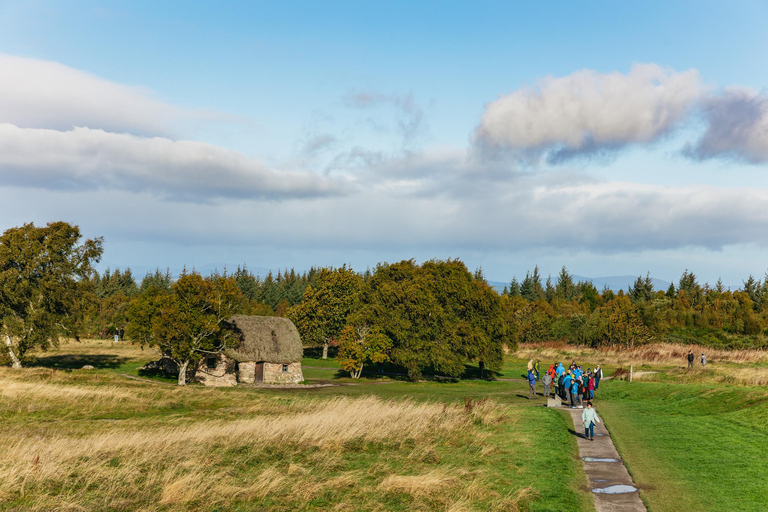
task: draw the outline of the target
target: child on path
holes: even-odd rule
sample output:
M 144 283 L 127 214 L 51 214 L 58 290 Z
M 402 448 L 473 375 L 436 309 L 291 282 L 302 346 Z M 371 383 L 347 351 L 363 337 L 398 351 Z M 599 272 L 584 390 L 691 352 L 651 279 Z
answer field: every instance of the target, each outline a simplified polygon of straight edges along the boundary
M 588 402 L 586 407 L 583 412 L 582 415 L 583 424 L 585 429 L 585 438 L 591 441 L 595 440 L 594 439 L 594 426 L 596 422 L 599 424 L 600 420 L 596 413 L 595 409 L 593 407 L 591 402 Z

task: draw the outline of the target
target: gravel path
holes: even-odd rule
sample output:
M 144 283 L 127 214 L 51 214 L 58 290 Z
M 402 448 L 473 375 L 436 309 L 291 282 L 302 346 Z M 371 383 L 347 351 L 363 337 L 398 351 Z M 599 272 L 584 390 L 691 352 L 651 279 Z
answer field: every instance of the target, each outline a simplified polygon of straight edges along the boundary
M 643 512 L 647 510 L 638 495 L 637 488 L 622 461 L 615 447 L 603 420 L 595 426 L 595 441 L 590 441 L 585 438 L 583 424 L 581 416 L 583 409 L 571 409 L 570 412 L 578 439 L 579 450 L 594 499 L 597 512 Z

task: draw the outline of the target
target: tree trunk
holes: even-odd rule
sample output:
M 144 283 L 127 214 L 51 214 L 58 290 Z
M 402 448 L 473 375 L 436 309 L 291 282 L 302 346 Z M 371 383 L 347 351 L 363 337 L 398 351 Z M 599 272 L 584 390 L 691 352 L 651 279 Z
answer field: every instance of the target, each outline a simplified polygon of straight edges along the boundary
M 6 343 L 8 352 L 10 357 L 12 361 L 12 368 L 17 369 L 21 369 L 22 367 L 21 362 L 14 352 L 13 347 L 12 340 L 10 335 L 6 334 Z
M 351 377 L 355 379 L 359 379 L 363 370 L 363 364 L 360 365 L 360 366 L 351 372 Z
M 328 355 L 328 350 L 329 344 L 328 340 L 326 340 L 323 345 L 323 348 L 322 359 L 327 359 Z
M 186 374 L 189 363 L 189 360 L 185 360 L 183 363 L 179 364 L 179 368 L 178 385 L 181 386 L 186 386 Z

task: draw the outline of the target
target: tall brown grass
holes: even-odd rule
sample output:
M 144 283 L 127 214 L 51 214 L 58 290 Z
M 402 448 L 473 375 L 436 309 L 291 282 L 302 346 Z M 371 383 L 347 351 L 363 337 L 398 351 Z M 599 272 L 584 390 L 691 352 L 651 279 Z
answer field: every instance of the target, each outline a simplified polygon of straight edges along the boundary
M 629 349 L 625 347 L 609 347 L 595 348 L 574 346 L 559 342 L 541 343 L 520 345 L 517 351 L 511 352 L 511 356 L 523 359 L 538 358 L 548 362 L 557 360 L 564 361 L 575 359 L 580 362 L 620 365 L 634 364 L 638 365 L 645 364 L 685 365 L 687 352 L 691 349 L 697 357 L 696 362 L 701 354 L 705 353 L 709 362 L 758 363 L 768 363 L 768 351 L 762 350 L 721 350 L 692 345 L 664 343 L 658 343 L 640 346 Z
M 407 494 L 426 510 L 439 502 L 446 506 L 462 498 L 461 490 L 478 484 L 481 474 L 460 473 L 439 467 L 424 473 L 411 473 L 415 467 L 442 462 L 434 453 L 438 443 L 474 442 L 482 437 L 470 435 L 476 425 L 499 420 L 499 406 L 487 401 L 451 406 L 402 400 L 385 400 L 371 396 L 359 398 L 256 399 L 249 411 L 250 417 L 190 421 L 164 420 L 105 424 L 75 418 L 59 429 L 54 422 L 45 427 L 5 429 L 0 452 L 0 505 L 29 510 L 134 510 L 186 510 L 223 507 L 237 500 L 264 504 L 263 509 L 285 510 L 328 493 L 356 492 L 373 476 L 375 483 L 367 483 L 370 492 Z M 37 369 L 20 373 L 0 372 L 0 397 L 6 410 L 16 415 L 68 404 L 69 411 L 81 405 L 92 412 L 118 404 L 133 412 L 155 400 L 173 400 L 177 389 L 123 389 L 111 386 L 68 385 L 62 382 L 35 382 Z M 372 449 L 382 451 L 400 462 L 354 471 L 342 471 L 346 455 Z M 450 488 L 452 498 L 437 494 Z M 411 460 L 409 453 L 421 454 Z

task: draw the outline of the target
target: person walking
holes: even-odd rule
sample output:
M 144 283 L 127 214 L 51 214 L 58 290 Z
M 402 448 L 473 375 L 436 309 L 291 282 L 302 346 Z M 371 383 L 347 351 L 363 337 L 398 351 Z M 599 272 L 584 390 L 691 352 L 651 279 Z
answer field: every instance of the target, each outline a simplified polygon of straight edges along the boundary
M 537 380 L 541 379 L 540 378 L 540 361 L 541 360 L 537 359 L 534 365 L 534 370 L 536 377 Z
M 124 341 L 124 338 L 125 330 L 122 326 L 119 330 L 119 341 Z
M 590 400 L 594 399 L 594 392 L 596 388 L 596 380 L 594 375 L 590 374 L 588 378 L 587 391 L 588 389 L 588 399 Z
M 550 387 L 552 383 L 552 378 L 549 372 L 546 372 L 542 379 L 543 387 L 543 395 L 548 399 L 550 396 Z
M 600 365 L 597 365 L 595 373 L 595 389 L 596 391 L 599 387 L 599 383 L 600 381 L 603 377 L 603 373 L 602 369 Z
M 594 428 L 595 424 L 601 422 L 591 402 L 588 402 L 587 405 L 582 414 L 583 425 L 585 430 L 585 438 L 591 441 L 594 441 Z
M 687 369 L 692 369 L 694 360 L 694 356 L 691 349 L 689 352 L 687 356 L 688 365 Z
M 572 375 L 569 373 L 567 373 L 563 380 L 564 398 L 567 405 L 571 403 L 571 389 Z
M 702 367 L 703 369 L 706 365 L 707 361 L 706 357 L 704 353 L 702 353 L 700 359 Z
M 537 398 L 536 397 L 536 389 L 535 391 L 536 379 L 535 374 L 534 374 L 532 369 L 531 369 L 529 370 L 528 371 L 528 382 L 530 387 L 529 400 Z

